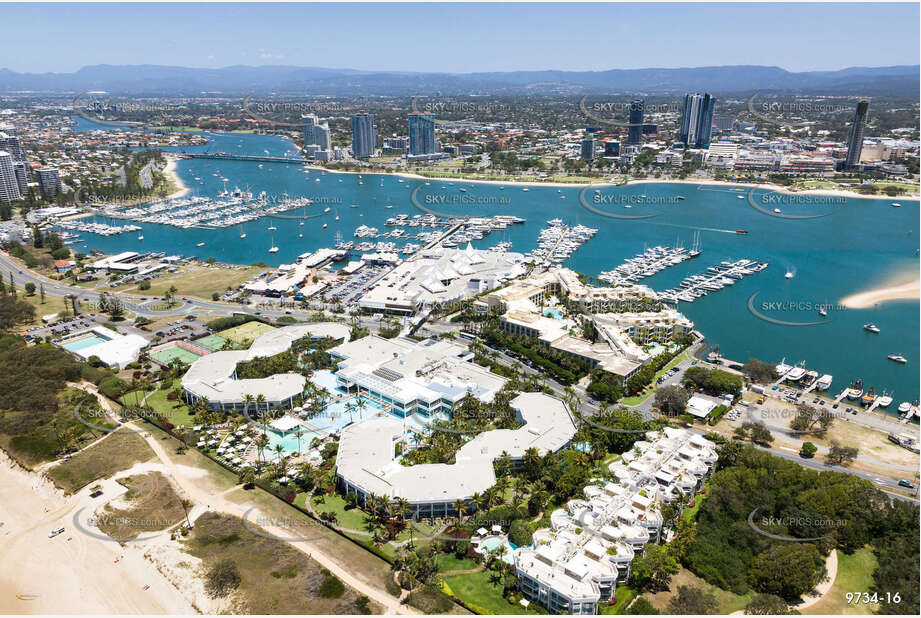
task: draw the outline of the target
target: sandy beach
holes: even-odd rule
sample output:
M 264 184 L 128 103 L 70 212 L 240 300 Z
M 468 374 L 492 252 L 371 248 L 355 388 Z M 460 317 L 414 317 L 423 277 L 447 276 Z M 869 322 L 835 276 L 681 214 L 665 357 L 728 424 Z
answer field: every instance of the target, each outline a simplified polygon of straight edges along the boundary
M 887 301 L 906 300 L 916 300 L 921 298 L 921 280 L 916 279 L 903 283 L 857 293 L 848 296 L 841 299 L 840 303 L 848 308 L 857 309 L 865 309 Z
M 74 530 L 73 517 L 82 507 L 96 504 L 86 491 L 67 497 L 40 475 L 20 468 L 0 450 L 0 592 L 0 614 L 194 614 L 196 610 L 143 554 L 144 548 L 137 544 L 120 544 L 91 537 Z M 63 526 L 66 532 L 48 539 L 49 530 Z
M 166 167 L 164 168 L 163 173 L 177 186 L 181 188 L 167 197 L 170 199 L 181 197 L 187 194 L 190 190 L 184 183 L 176 171 L 177 165 L 177 160 L 172 158 L 168 158 Z

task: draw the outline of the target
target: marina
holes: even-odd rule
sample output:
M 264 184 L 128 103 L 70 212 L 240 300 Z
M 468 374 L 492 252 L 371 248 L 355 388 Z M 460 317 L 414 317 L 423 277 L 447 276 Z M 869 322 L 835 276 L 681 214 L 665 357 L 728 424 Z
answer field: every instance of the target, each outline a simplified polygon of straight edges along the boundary
M 674 248 L 669 246 L 657 246 L 648 248 L 643 252 L 625 260 L 623 264 L 610 271 L 604 271 L 597 275 L 599 279 L 613 285 L 629 285 L 656 274 L 665 269 L 701 255 L 697 242 L 694 247 L 689 250 L 676 245 Z
M 525 254 L 536 266 L 544 268 L 561 265 L 584 243 L 591 239 L 600 230 L 580 225 L 570 226 L 563 223 L 562 219 L 557 218 L 547 221 L 547 226 L 540 231 L 538 239 L 538 248 Z
M 733 285 L 744 277 L 764 270 L 768 267 L 768 263 L 744 258 L 733 262 L 723 261 L 717 265 L 708 267 L 704 273 L 686 277 L 677 288 L 668 289 L 658 293 L 662 301 L 673 303 L 684 302 L 691 302 L 706 295 L 710 292 L 718 291 Z

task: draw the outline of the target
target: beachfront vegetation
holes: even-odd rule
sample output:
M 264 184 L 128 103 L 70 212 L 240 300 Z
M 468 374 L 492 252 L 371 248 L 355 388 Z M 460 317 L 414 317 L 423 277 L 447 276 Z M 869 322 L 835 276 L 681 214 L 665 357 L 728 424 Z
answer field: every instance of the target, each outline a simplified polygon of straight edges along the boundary
M 127 492 L 120 497 L 120 501 L 130 503 L 125 507 L 115 507 L 108 502 L 98 515 L 97 524 L 102 532 L 117 540 L 133 539 L 144 533 L 164 530 L 184 521 L 188 524 L 187 515 L 188 502 L 184 502 L 173 488 L 168 478 L 160 472 L 154 471 L 120 479 L 117 481 L 127 488 Z
M 119 471 L 129 468 L 136 463 L 148 461 L 154 457 L 154 453 L 142 438 L 136 432 L 126 431 L 111 433 L 98 442 L 48 469 L 47 474 L 55 484 L 66 492 L 72 493 L 94 480 L 107 477 Z
M 918 507 L 910 503 L 893 500 L 866 481 L 848 474 L 814 471 L 755 449 L 730 442 L 721 450 L 717 471 L 710 480 L 707 497 L 697 513 L 696 533 L 682 562 L 706 581 L 740 595 L 751 591 L 779 596 L 789 603 L 796 602 L 819 582 L 824 573 L 825 556 L 834 548 L 849 554 L 869 544 L 882 553 L 893 549 L 905 572 L 895 569 L 877 569 L 873 576 L 879 592 L 898 591 L 910 604 L 900 606 L 901 612 L 918 605 Z M 804 539 L 797 543 L 776 540 L 767 534 Z
M 332 581 L 332 575 L 304 553 L 290 543 L 253 533 L 249 530 L 258 526 L 251 520 L 245 527 L 239 518 L 208 512 L 197 519 L 193 530 L 185 542 L 185 551 L 203 561 L 209 589 L 216 596 L 229 596 L 236 613 L 261 614 L 353 614 L 366 613 L 367 604 L 356 592 Z
M 727 393 L 737 395 L 741 392 L 742 384 L 742 379 L 738 376 L 719 369 L 710 369 L 699 366 L 692 366 L 686 370 L 682 382 L 686 388 L 693 391 L 700 390 L 707 394 L 717 396 Z

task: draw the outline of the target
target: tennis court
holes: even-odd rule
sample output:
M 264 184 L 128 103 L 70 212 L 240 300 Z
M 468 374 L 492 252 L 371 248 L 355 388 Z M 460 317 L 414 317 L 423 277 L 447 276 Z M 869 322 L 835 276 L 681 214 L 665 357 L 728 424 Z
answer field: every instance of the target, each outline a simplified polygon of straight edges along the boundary
M 217 333 L 219 336 L 234 342 L 242 346 L 249 346 L 253 341 L 258 336 L 276 329 L 269 325 L 256 321 L 252 321 Z
M 193 341 L 195 344 L 203 347 L 212 351 L 212 352 L 221 350 L 228 340 L 226 338 L 213 334 L 211 334 Z
M 203 355 L 188 349 L 175 342 L 156 350 L 152 350 L 149 354 L 150 358 L 159 364 L 167 367 L 175 358 L 186 364 L 191 364 Z

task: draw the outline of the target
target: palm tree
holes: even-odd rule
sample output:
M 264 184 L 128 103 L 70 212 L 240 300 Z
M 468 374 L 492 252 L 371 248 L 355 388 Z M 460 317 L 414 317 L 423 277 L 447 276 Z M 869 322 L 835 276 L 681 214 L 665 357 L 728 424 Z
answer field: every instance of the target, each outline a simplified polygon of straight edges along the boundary
M 294 435 L 297 441 L 298 447 L 298 453 L 302 452 L 301 451 L 301 441 L 303 434 L 302 430 L 300 429 L 299 429 L 295 431 Z
M 244 409 L 244 417 L 249 418 L 248 412 L 250 406 L 254 403 L 255 399 L 252 394 L 248 393 L 243 397 Z
M 461 499 L 456 499 L 452 505 L 455 510 L 457 514 L 457 523 L 459 526 L 462 522 L 465 509 L 465 502 Z
M 276 444 L 273 449 L 277 456 L 280 462 L 283 460 L 284 448 L 281 444 Z M 276 477 L 278 477 L 279 465 L 275 463 L 275 469 Z
M 403 519 L 405 519 L 407 514 L 412 510 L 411 505 L 407 499 L 401 497 L 397 499 L 395 507 L 395 512 Z

